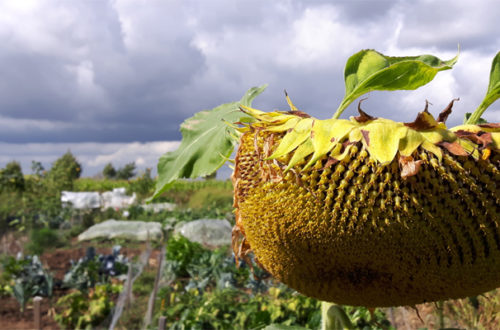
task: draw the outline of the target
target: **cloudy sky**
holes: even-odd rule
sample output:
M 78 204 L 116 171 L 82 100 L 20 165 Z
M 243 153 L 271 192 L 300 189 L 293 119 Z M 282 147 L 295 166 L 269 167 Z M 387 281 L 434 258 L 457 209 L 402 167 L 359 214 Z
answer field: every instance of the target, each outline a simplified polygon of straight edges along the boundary
M 446 60 L 456 55 L 458 43 L 461 49 L 459 61 L 453 70 L 442 72 L 428 85 L 414 92 L 372 92 L 362 106 L 368 113 L 400 120 L 412 120 L 428 99 L 432 104 L 430 111 L 436 114 L 454 98 L 459 97 L 448 125 L 460 124 L 465 112 L 472 112 L 483 98 L 487 86 L 491 60 L 500 48 L 499 18 L 500 6 L 497 0 L 451 1 L 414 0 L 410 1 L 358 0 L 325 1 L 317 0 L 252 0 L 162 0 L 67 0 L 63 1 L 1 0 L 0 8 L 0 166 L 13 159 L 20 161 L 25 172 L 29 172 L 31 160 L 40 161 L 47 167 L 68 149 L 83 163 L 84 175 L 95 175 L 110 161 L 117 166 L 134 161 L 142 168 L 156 166 L 157 159 L 162 153 L 176 148 L 181 137 L 178 127 L 183 120 L 198 111 L 239 99 L 249 87 L 268 83 L 269 87 L 253 104 L 262 110 L 287 109 L 283 94 L 285 88 L 298 107 L 319 118 L 330 118 L 344 95 L 343 68 L 348 57 L 361 49 L 374 48 L 388 55 L 415 55 L 430 53 Z M 491 121 L 500 121 L 500 101 L 490 108 L 485 117 Z M 354 105 L 344 113 L 345 119 L 354 113 Z

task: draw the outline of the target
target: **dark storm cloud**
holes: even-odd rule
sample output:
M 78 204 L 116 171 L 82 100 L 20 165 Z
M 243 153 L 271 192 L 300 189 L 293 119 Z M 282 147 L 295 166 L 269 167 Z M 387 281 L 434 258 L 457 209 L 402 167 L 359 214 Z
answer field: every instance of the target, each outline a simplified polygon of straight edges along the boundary
M 439 112 L 452 98 L 460 96 L 462 100 L 456 106 L 457 118 L 478 104 L 485 90 L 491 57 L 500 47 L 496 21 L 500 13 L 493 0 L 473 4 L 449 1 L 263 1 L 149 1 L 116 0 L 102 1 L 3 2 L 0 7 L 0 141 L 15 143 L 40 142 L 117 142 L 171 140 L 180 140 L 179 124 L 195 112 L 239 99 L 249 87 L 269 82 L 269 89 L 255 101 L 255 106 L 267 110 L 287 108 L 282 89 L 287 89 L 294 102 L 302 109 L 322 119 L 331 116 L 344 95 L 343 68 L 347 57 L 362 48 L 374 48 L 393 55 L 432 53 L 446 59 L 455 55 L 457 42 L 462 45 L 462 55 L 455 71 L 440 73 L 431 87 L 414 92 L 372 92 L 363 106 L 368 112 L 401 120 L 411 120 L 428 98 Z M 356 104 L 346 111 L 346 116 L 354 114 Z
M 178 32 L 186 29 L 182 15 L 175 15 L 180 10 L 164 4 L 157 7 L 139 8 L 134 12 L 130 12 L 133 8 L 115 6 L 110 2 L 55 2 L 50 4 L 39 4 L 27 11 L 10 8 L 13 15 L 38 22 L 22 33 L 18 31 L 12 17 L 0 20 L 0 36 L 5 47 L 0 55 L 0 120 L 10 119 L 12 124 L 16 126 L 14 119 L 19 119 L 18 127 L 0 131 L 0 140 L 5 142 L 110 141 L 146 141 L 162 139 L 179 139 L 178 125 L 186 115 L 182 113 L 182 103 L 177 94 L 203 65 L 203 57 L 190 43 L 190 37 Z M 44 130 L 45 121 L 58 121 L 59 125 Z M 30 121 L 29 130 L 25 130 L 23 119 Z M 39 17 L 51 10 L 55 11 L 46 18 Z

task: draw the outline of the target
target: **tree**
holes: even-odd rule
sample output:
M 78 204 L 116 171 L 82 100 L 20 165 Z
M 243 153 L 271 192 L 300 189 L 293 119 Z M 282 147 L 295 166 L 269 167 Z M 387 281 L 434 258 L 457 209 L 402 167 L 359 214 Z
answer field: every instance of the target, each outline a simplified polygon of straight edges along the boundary
M 61 190 L 71 190 L 73 187 L 73 181 L 81 176 L 82 169 L 81 165 L 69 150 L 63 156 L 58 159 L 53 163 L 52 167 L 48 173 L 48 179 L 53 183 L 55 187 Z
M 33 174 L 39 177 L 42 177 L 44 174 L 45 169 L 41 163 L 41 162 L 33 160 L 32 162 L 31 169 Z
M 16 161 L 12 161 L 7 163 L 5 168 L 0 170 L 0 191 L 23 191 L 25 187 L 25 182 L 20 163 Z
M 126 165 L 118 170 L 116 174 L 116 179 L 128 180 L 133 177 L 134 177 L 136 173 L 135 174 L 136 167 L 135 162 L 133 162 L 126 164 Z
M 116 177 L 117 173 L 116 169 L 114 167 L 111 163 L 108 163 L 104 168 L 102 172 L 103 176 L 108 179 L 113 179 Z

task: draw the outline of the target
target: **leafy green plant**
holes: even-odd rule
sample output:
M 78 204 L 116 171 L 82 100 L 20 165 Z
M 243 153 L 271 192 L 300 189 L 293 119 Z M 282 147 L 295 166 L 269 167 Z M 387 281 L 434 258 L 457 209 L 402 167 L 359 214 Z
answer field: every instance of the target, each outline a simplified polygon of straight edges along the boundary
M 291 290 L 283 290 L 277 289 L 271 294 L 251 295 L 243 291 L 232 288 L 220 289 L 222 290 L 204 291 L 190 290 L 186 292 L 170 291 L 164 291 L 163 295 L 170 299 L 160 311 L 161 315 L 167 316 L 168 324 L 171 329 L 260 329 L 271 323 L 287 325 L 301 325 L 311 329 L 319 328 L 320 316 L 318 309 L 319 301 L 300 295 L 293 294 Z
M 77 262 L 71 261 L 71 267 L 66 273 L 63 280 L 63 286 L 69 288 L 74 288 L 83 291 L 93 288 L 97 284 L 108 283 L 111 278 L 126 273 L 128 269 L 128 259 L 119 253 L 120 249 L 120 246 L 115 246 L 111 255 L 96 255 L 93 247 L 87 248 L 86 256 L 78 260 Z
M 19 303 L 21 312 L 24 312 L 26 303 L 30 297 L 38 296 L 51 297 L 53 288 L 53 278 L 44 267 L 37 256 L 27 256 L 23 258 L 16 258 L 9 256 L 2 260 L 2 264 L 3 272 L 2 276 L 5 281 L 9 281 L 10 290 L 9 290 Z
M 92 329 L 102 325 L 111 312 L 114 306 L 114 298 L 124 287 L 120 284 L 111 284 L 107 284 L 97 285 L 94 289 L 84 292 L 76 290 L 62 297 L 57 301 L 56 306 L 57 310 L 61 310 L 53 317 L 63 328 L 80 329 Z
M 166 256 L 168 271 L 172 273 L 177 277 L 185 277 L 189 276 L 188 267 L 194 260 L 198 260 L 199 257 L 204 254 L 205 249 L 199 243 L 195 243 L 191 242 L 186 238 L 180 235 L 179 236 L 175 236 L 169 239 L 166 249 Z

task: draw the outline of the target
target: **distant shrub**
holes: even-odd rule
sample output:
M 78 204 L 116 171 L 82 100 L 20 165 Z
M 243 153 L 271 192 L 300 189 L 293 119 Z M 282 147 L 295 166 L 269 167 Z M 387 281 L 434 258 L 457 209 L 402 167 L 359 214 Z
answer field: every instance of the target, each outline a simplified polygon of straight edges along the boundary
M 31 254 L 41 255 L 45 249 L 48 249 L 62 246 L 64 243 L 57 231 L 50 228 L 43 228 L 39 229 L 32 229 L 30 235 L 30 241 L 27 245 L 27 249 Z
M 103 176 L 107 179 L 114 179 L 116 176 L 117 172 L 113 165 L 110 163 L 108 163 L 104 168 L 102 172 Z
M 99 179 L 91 178 L 80 178 L 74 181 L 73 188 L 74 191 L 97 191 L 99 192 L 110 191 L 116 188 L 124 187 L 129 190 L 130 183 L 126 180 Z
M 0 169 L 0 191 L 24 191 L 25 185 L 24 177 L 22 171 L 21 166 L 17 161 L 13 161 L 8 163 L 4 169 Z
M 132 162 L 125 165 L 125 166 L 121 168 L 116 171 L 116 179 L 123 180 L 128 180 L 135 176 L 136 172 L 135 174 L 136 167 L 135 162 Z

